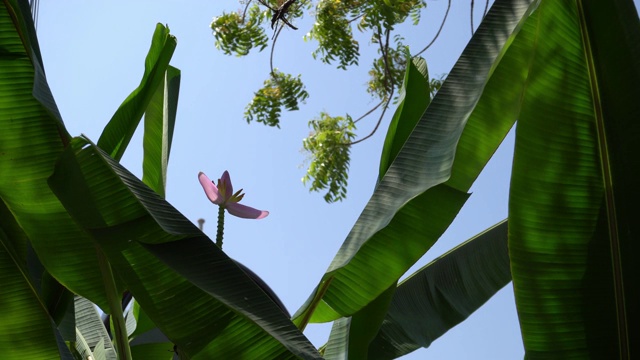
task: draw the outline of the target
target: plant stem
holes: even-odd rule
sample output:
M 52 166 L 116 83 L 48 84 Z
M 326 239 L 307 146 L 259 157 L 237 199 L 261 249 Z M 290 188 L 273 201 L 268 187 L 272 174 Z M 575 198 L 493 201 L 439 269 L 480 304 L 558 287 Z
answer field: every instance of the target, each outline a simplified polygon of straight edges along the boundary
M 294 320 L 294 323 L 298 328 L 302 333 L 308 324 L 311 317 L 325 294 L 328 290 L 331 283 L 335 276 L 332 275 L 320 285 L 313 299 L 304 312 L 302 318 L 299 320 Z
M 132 360 L 131 352 L 128 341 L 128 337 L 119 295 L 117 289 L 111 266 L 104 254 L 99 248 L 96 248 L 98 261 L 100 267 L 109 305 L 109 309 L 111 313 L 111 318 L 114 325 L 114 334 L 118 359 L 119 360 Z
M 218 224 L 216 238 L 216 244 L 221 250 L 222 248 L 223 241 L 224 223 L 224 207 L 220 206 L 219 208 L 218 217 Z

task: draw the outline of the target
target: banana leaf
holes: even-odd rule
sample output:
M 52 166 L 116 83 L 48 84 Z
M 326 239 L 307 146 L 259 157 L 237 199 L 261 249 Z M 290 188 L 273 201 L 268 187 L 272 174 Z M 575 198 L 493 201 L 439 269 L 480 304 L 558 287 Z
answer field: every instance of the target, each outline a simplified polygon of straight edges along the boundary
M 26 1 L 8 1 L 0 9 L 0 25 L 3 36 L 0 40 L 2 65 L 0 85 L 4 95 L 0 101 L 0 148 L 0 196 L 28 237 L 39 259 L 50 274 L 64 286 L 94 302 L 103 309 L 108 309 L 108 303 L 104 288 L 93 242 L 73 221 L 46 184 L 46 180 L 51 174 L 55 161 L 70 139 L 59 114 L 47 83 L 30 12 Z M 167 59 L 175 46 L 175 40 L 164 26 L 158 25 L 147 59 L 146 71 L 141 86 L 122 105 L 103 134 L 107 146 L 112 140 L 115 153 L 123 152 L 137 123 L 140 119 L 126 118 L 133 113 L 142 115 L 158 86 L 163 80 Z M 148 101 L 140 101 L 139 93 L 150 93 Z
M 66 208 L 106 255 L 114 270 L 159 329 L 174 343 L 181 354 L 192 359 L 206 359 L 222 356 L 234 358 L 295 358 L 316 359 L 320 358 L 316 350 L 273 301 L 259 288 L 255 282 L 185 217 L 98 147 L 81 138 L 74 138 L 59 160 L 49 183 Z
M 427 348 L 431 343 L 464 320 L 487 301 L 498 291 L 511 281 L 507 243 L 508 226 L 505 220 L 453 249 L 421 268 L 399 284 L 380 329 L 368 350 L 368 359 L 392 359 L 402 356 L 422 347 Z
M 385 139 L 380 162 L 380 169 L 378 179 L 380 181 L 397 155 L 415 126 L 430 103 L 430 84 L 426 61 L 422 58 L 411 59 L 408 53 L 408 64 L 400 93 L 399 104 L 389 125 Z M 396 287 L 396 282 L 369 304 L 351 316 L 337 320 L 333 325 L 324 355 L 326 359 L 357 358 L 367 359 L 369 345 L 378 332 L 386 313 Z
M 114 159 L 120 160 L 124 153 L 142 117 L 148 109 L 150 113 L 146 116 L 157 119 L 149 121 L 149 123 L 159 123 L 171 130 L 163 134 L 168 137 L 160 147 L 169 145 L 173 130 L 179 82 L 179 72 L 174 68 L 169 68 L 169 62 L 177 45 L 177 39 L 169 33 L 169 28 L 158 23 L 152 39 L 152 44 L 145 61 L 145 71 L 140 84 L 123 102 L 106 126 L 98 141 L 98 145 Z M 157 129 L 155 135 L 159 135 L 157 125 L 151 125 Z M 168 109 L 166 113 L 164 108 L 165 103 Z M 153 104 L 149 109 L 149 105 L 153 100 Z M 148 153 L 150 145 L 146 145 Z
M 527 359 L 609 358 L 614 359 L 630 359 L 640 351 L 637 336 L 640 327 L 638 265 L 640 226 L 638 204 L 640 198 L 635 178 L 640 171 L 639 159 L 640 107 L 637 96 L 640 91 L 640 26 L 637 10 L 630 1 L 543 1 L 522 32 L 536 39 L 534 54 L 527 60 L 529 74 L 517 128 L 509 207 L 509 245 L 516 301 Z
M 345 359 L 356 358 L 379 359 L 395 359 L 422 347 L 427 348 L 431 343 L 464 320 L 487 301 L 498 291 L 511 281 L 507 243 L 507 221 L 505 220 L 463 243 L 426 265 L 392 288 L 392 294 L 382 293 L 390 297 L 383 309 L 384 318 L 374 328 L 374 336 L 366 341 L 367 350 L 360 349 L 364 342 L 358 338 L 369 331 L 370 321 L 363 315 L 380 314 L 380 312 L 360 311 L 351 318 L 343 318 L 335 321 L 324 355 L 326 359 Z M 380 297 L 363 309 L 376 305 L 376 301 L 386 301 Z
M 353 315 L 390 287 L 430 248 L 451 223 L 468 196 L 467 191 L 515 122 L 526 73 L 515 73 L 496 69 L 501 60 L 508 63 L 520 61 L 518 55 L 503 59 L 523 22 L 538 4 L 532 1 L 497 0 L 440 89 L 396 156 L 317 288 L 294 316 L 295 323 L 303 327 L 307 321 L 324 322 Z M 511 50 L 513 52 L 527 52 L 527 48 Z
M 636 240 L 638 236 L 637 203 L 640 199 L 633 180 L 640 167 L 637 160 L 639 127 L 635 120 L 640 113 L 640 106 L 632 94 L 638 94 L 640 29 L 637 12 L 631 1 L 601 2 L 542 1 L 537 11 L 528 18 L 493 74 L 497 80 L 499 74 L 510 74 L 495 82 L 506 88 L 517 79 L 525 79 L 517 101 L 504 103 L 516 105 L 518 122 L 509 209 L 509 245 L 517 304 L 527 359 L 570 358 L 631 358 L 637 346 L 633 339 L 638 330 L 639 314 L 634 305 L 639 301 L 636 256 L 640 254 Z M 498 108 L 484 115 L 493 119 L 510 110 Z M 496 96 L 488 85 L 478 105 L 482 105 L 483 99 Z M 477 106 L 470 118 L 483 115 Z
M 0 319 L 0 345 L 5 359 L 58 359 L 72 360 L 73 358 L 46 307 L 36 290 L 27 271 L 25 262 L 15 247 L 15 242 L 4 231 L 0 225 L 0 286 L 1 290 L 0 297 L 3 313 Z
M 76 295 L 74 300 L 75 306 L 75 314 L 77 327 L 77 331 L 83 339 L 83 343 L 91 350 L 101 347 L 107 360 L 116 360 L 116 353 L 110 338 L 94 305 L 86 299 Z
M 3 201 L 0 198 L 0 290 L 0 304 L 4 312 L 0 319 L 0 347 L 3 351 L 3 358 L 11 360 L 31 359 L 35 360 L 57 358 L 67 360 L 74 359 L 64 341 L 63 335 L 57 328 L 67 310 L 59 308 L 67 304 L 60 292 L 57 284 L 43 269 L 29 245 L 27 237 Z
M 142 181 L 155 191 L 161 196 L 165 197 L 167 171 L 176 118 L 180 79 L 180 70 L 169 65 L 165 73 L 164 78 L 146 107 L 144 126 L 143 145 L 143 174 Z

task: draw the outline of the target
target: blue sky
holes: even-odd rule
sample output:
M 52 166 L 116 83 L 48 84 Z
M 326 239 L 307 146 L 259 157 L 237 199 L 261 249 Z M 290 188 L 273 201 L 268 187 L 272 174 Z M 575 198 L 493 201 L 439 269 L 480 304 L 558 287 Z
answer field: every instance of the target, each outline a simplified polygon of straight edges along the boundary
M 302 139 L 308 135 L 307 122 L 323 110 L 335 116 L 349 114 L 357 118 L 376 103 L 365 91 L 368 69 L 375 53 L 365 36 L 359 37 L 362 67 L 346 72 L 313 60 L 311 54 L 317 44 L 301 40 L 313 20 L 308 16 L 298 23 L 300 30 L 285 29 L 278 40 L 274 59 L 276 68 L 291 74 L 301 74 L 310 96 L 300 111 L 283 114 L 280 130 L 257 124 L 248 125 L 243 119 L 244 108 L 269 73 L 269 50 L 242 58 L 227 56 L 216 50 L 209 25 L 213 16 L 241 8 L 236 0 L 213 1 L 143 0 L 82 1 L 78 0 L 50 1 L 40 1 L 38 33 L 48 81 L 67 127 L 72 135 L 84 134 L 96 142 L 102 129 L 123 100 L 138 85 L 143 72 L 144 60 L 156 22 L 167 24 L 179 42 L 171 63 L 182 71 L 179 107 L 167 183 L 167 200 L 195 223 L 199 217 L 206 220 L 204 231 L 214 239 L 217 208 L 207 200 L 197 180 L 199 170 L 216 179 L 228 169 L 235 187 L 245 189 L 244 204 L 271 211 L 270 217 L 257 221 L 226 217 L 224 251 L 254 270 L 272 287 L 292 313 L 304 302 L 323 274 L 371 195 L 376 179 L 380 154 L 388 122 L 393 111 L 389 112 L 375 137 L 353 147 L 347 201 L 326 205 L 320 193 L 310 193 L 300 181 L 305 172 Z M 521 359 L 524 353 L 511 286 L 508 285 L 468 319 L 438 340 L 429 348 L 416 351 L 404 359 Z M 473 186 L 473 194 L 450 228 L 413 269 L 418 268 L 456 245 L 506 217 L 513 139 L 510 135 Z M 470 37 L 469 2 L 453 1 L 451 12 L 441 36 L 425 54 L 431 75 L 447 74 Z M 401 28 L 414 53 L 432 39 L 446 10 L 447 0 L 429 1 L 420 26 Z M 126 167 L 141 177 L 142 142 L 138 134 L 131 143 L 123 160 Z M 329 325 L 312 325 L 304 332 L 317 347 L 328 338 Z M 358 136 L 366 136 L 375 124 L 375 117 L 359 123 Z M 476 4 L 475 26 L 479 21 L 483 5 Z

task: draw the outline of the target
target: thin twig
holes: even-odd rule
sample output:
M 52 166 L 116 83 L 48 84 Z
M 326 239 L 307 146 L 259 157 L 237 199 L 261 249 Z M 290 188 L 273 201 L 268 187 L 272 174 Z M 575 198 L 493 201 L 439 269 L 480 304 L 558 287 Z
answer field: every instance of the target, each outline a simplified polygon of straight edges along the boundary
M 349 22 L 349 24 L 359 19 L 364 16 L 364 13 L 361 14 L 347 21 L 348 24 Z
M 274 34 L 273 38 L 271 39 L 273 40 L 270 55 L 270 68 L 272 76 L 275 74 L 273 64 L 273 57 L 274 53 L 275 45 L 280 33 L 284 27 L 283 23 L 277 30 Z
M 381 105 L 386 101 L 382 100 L 375 106 L 357 119 L 353 121 L 354 123 L 354 124 L 358 122 L 364 118 L 369 115 L 381 106 Z
M 346 144 L 344 145 L 349 146 L 354 145 L 363 141 L 373 136 L 379 127 L 391 100 L 395 91 L 392 88 L 390 95 L 390 96 L 386 101 L 381 114 L 374 128 L 371 133 L 364 137 L 358 140 Z
M 471 32 L 471 36 L 473 36 L 474 30 L 473 20 L 474 8 L 474 0 L 471 0 L 470 13 L 470 20 Z
M 483 14 L 483 20 L 485 16 L 486 17 L 488 11 L 489 1 L 490 0 L 486 0 L 485 5 L 484 11 Z
M 378 26 L 378 31 L 376 33 L 378 40 L 383 60 L 385 66 L 385 70 L 384 85 L 388 92 L 390 84 L 392 89 L 394 86 L 393 80 L 391 78 L 391 73 L 388 61 L 388 57 L 389 39 L 389 32 L 388 28 L 386 31 L 386 40 L 384 46 L 382 45 L 381 30 Z
M 442 30 L 448 16 L 451 5 L 451 0 L 448 1 L 448 6 L 441 24 L 439 30 L 429 44 L 419 52 L 412 56 L 412 58 L 414 58 L 418 56 L 427 50 L 435 41 L 439 36 Z
M 382 102 L 357 120 L 358 121 L 371 113 L 381 105 L 384 102 L 383 110 L 372 132 L 366 136 L 358 140 L 345 144 L 347 146 L 354 145 L 363 141 L 373 136 L 379 127 L 392 99 L 394 94 L 395 86 L 389 64 L 388 55 L 390 32 L 389 28 L 385 30 L 386 35 L 385 38 L 385 44 L 383 47 L 382 42 L 381 29 L 378 27 L 376 34 L 379 44 L 385 66 L 385 75 L 384 79 L 385 83 L 384 86 L 389 92 L 387 100 Z
M 250 5 L 252 0 L 248 0 L 244 10 L 243 13 L 241 23 L 244 24 L 246 16 L 247 11 L 249 6 Z
M 389 81 L 389 86 L 393 89 L 396 87 L 395 80 L 393 77 L 393 74 L 391 70 L 391 68 L 387 62 L 386 64 L 386 71 Z M 389 49 L 390 31 L 388 28 L 386 31 L 386 37 L 385 50 L 386 54 L 385 54 L 388 59 L 389 63 L 394 60 L 389 58 L 389 52 L 388 51 Z

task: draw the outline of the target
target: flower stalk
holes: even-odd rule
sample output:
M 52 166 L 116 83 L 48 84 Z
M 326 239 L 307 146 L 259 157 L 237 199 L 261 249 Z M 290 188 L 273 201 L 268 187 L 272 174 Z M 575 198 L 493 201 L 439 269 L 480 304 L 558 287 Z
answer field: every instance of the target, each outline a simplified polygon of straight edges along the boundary
M 222 249 L 224 230 L 224 207 L 220 206 L 219 205 L 218 214 L 218 223 L 216 237 L 216 245 L 221 249 Z

